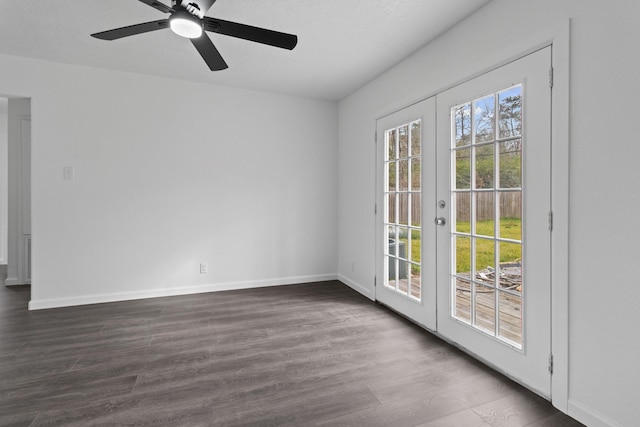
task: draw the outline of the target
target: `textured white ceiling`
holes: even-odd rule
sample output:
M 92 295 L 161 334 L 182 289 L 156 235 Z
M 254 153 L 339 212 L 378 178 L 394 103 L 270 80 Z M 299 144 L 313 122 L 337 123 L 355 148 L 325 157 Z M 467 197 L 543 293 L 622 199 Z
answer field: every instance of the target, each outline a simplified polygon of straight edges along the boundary
M 59 62 L 141 73 L 180 79 L 335 100 L 341 99 L 368 82 L 490 1 L 486 0 L 218 0 L 208 12 L 209 16 L 295 34 L 300 38 L 297 47 L 289 51 L 216 34 L 209 35 L 229 65 L 227 70 L 211 72 L 188 40 L 178 37 L 168 29 L 108 42 L 90 37 L 91 33 L 168 17 L 138 0 L 1 0 L 0 5 L 0 53 L 44 59 Z

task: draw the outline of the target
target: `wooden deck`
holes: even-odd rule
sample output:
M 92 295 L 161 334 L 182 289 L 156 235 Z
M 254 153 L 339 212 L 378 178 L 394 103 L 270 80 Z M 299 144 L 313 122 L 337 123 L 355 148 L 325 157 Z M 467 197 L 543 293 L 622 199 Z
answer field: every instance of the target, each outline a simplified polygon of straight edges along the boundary
M 421 297 L 421 292 L 420 279 L 415 278 L 411 280 L 411 296 L 419 301 Z M 403 294 L 408 296 L 409 279 L 399 279 L 398 283 L 398 287 L 397 291 Z M 395 281 L 389 281 L 389 285 L 392 287 L 395 286 Z
M 502 266 L 502 274 L 497 288 L 508 292 L 498 292 L 498 336 L 522 346 L 522 301 L 521 292 L 522 286 L 521 275 L 518 269 Z M 476 273 L 475 308 L 475 327 L 494 335 L 496 330 L 496 290 L 492 287 L 481 285 L 480 283 L 494 284 L 494 273 L 491 269 Z M 471 307 L 472 295 L 470 273 L 465 277 L 458 277 L 456 287 L 456 309 L 455 316 L 460 320 L 471 324 Z M 411 296 L 419 300 L 421 296 L 420 280 L 416 278 L 411 280 Z M 408 296 L 409 279 L 399 279 L 397 291 Z M 391 287 L 395 287 L 395 281 L 388 281 Z
M 498 336 L 504 338 L 522 346 L 522 319 L 521 296 L 505 292 L 498 292 Z M 496 310 L 496 290 L 485 286 L 476 285 L 475 302 L 476 327 L 491 334 L 495 334 Z M 471 300 L 472 296 L 470 280 L 458 277 L 456 285 L 456 317 L 463 321 L 471 323 Z

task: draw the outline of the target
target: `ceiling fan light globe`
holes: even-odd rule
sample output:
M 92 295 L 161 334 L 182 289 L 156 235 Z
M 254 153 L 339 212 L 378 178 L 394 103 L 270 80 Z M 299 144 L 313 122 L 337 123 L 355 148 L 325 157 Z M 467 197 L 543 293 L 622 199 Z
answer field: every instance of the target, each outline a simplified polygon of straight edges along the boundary
M 191 39 L 198 38 L 203 35 L 203 27 L 201 22 L 196 18 L 194 19 L 191 15 L 187 16 L 180 14 L 182 15 L 170 17 L 170 27 L 173 32 L 180 36 Z

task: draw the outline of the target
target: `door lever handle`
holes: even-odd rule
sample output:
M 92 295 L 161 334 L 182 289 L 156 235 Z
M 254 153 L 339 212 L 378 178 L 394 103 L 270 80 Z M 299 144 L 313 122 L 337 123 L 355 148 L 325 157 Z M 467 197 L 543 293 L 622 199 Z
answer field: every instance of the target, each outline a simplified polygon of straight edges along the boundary
M 444 217 L 438 217 L 434 219 L 435 226 L 436 225 L 440 226 L 444 226 L 446 223 L 446 221 Z

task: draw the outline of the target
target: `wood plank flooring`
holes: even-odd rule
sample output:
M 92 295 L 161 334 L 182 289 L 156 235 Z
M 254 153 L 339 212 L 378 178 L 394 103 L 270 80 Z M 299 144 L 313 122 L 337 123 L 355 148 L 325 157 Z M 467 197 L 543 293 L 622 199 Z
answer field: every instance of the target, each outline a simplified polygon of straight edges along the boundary
M 370 301 L 339 282 L 320 283 L 153 299 L 30 312 L 26 308 L 31 293 L 28 287 L 0 288 L 0 426 L 273 426 L 559 426 L 572 427 L 582 425 L 555 410 L 548 402 L 519 386 L 390 311 Z

